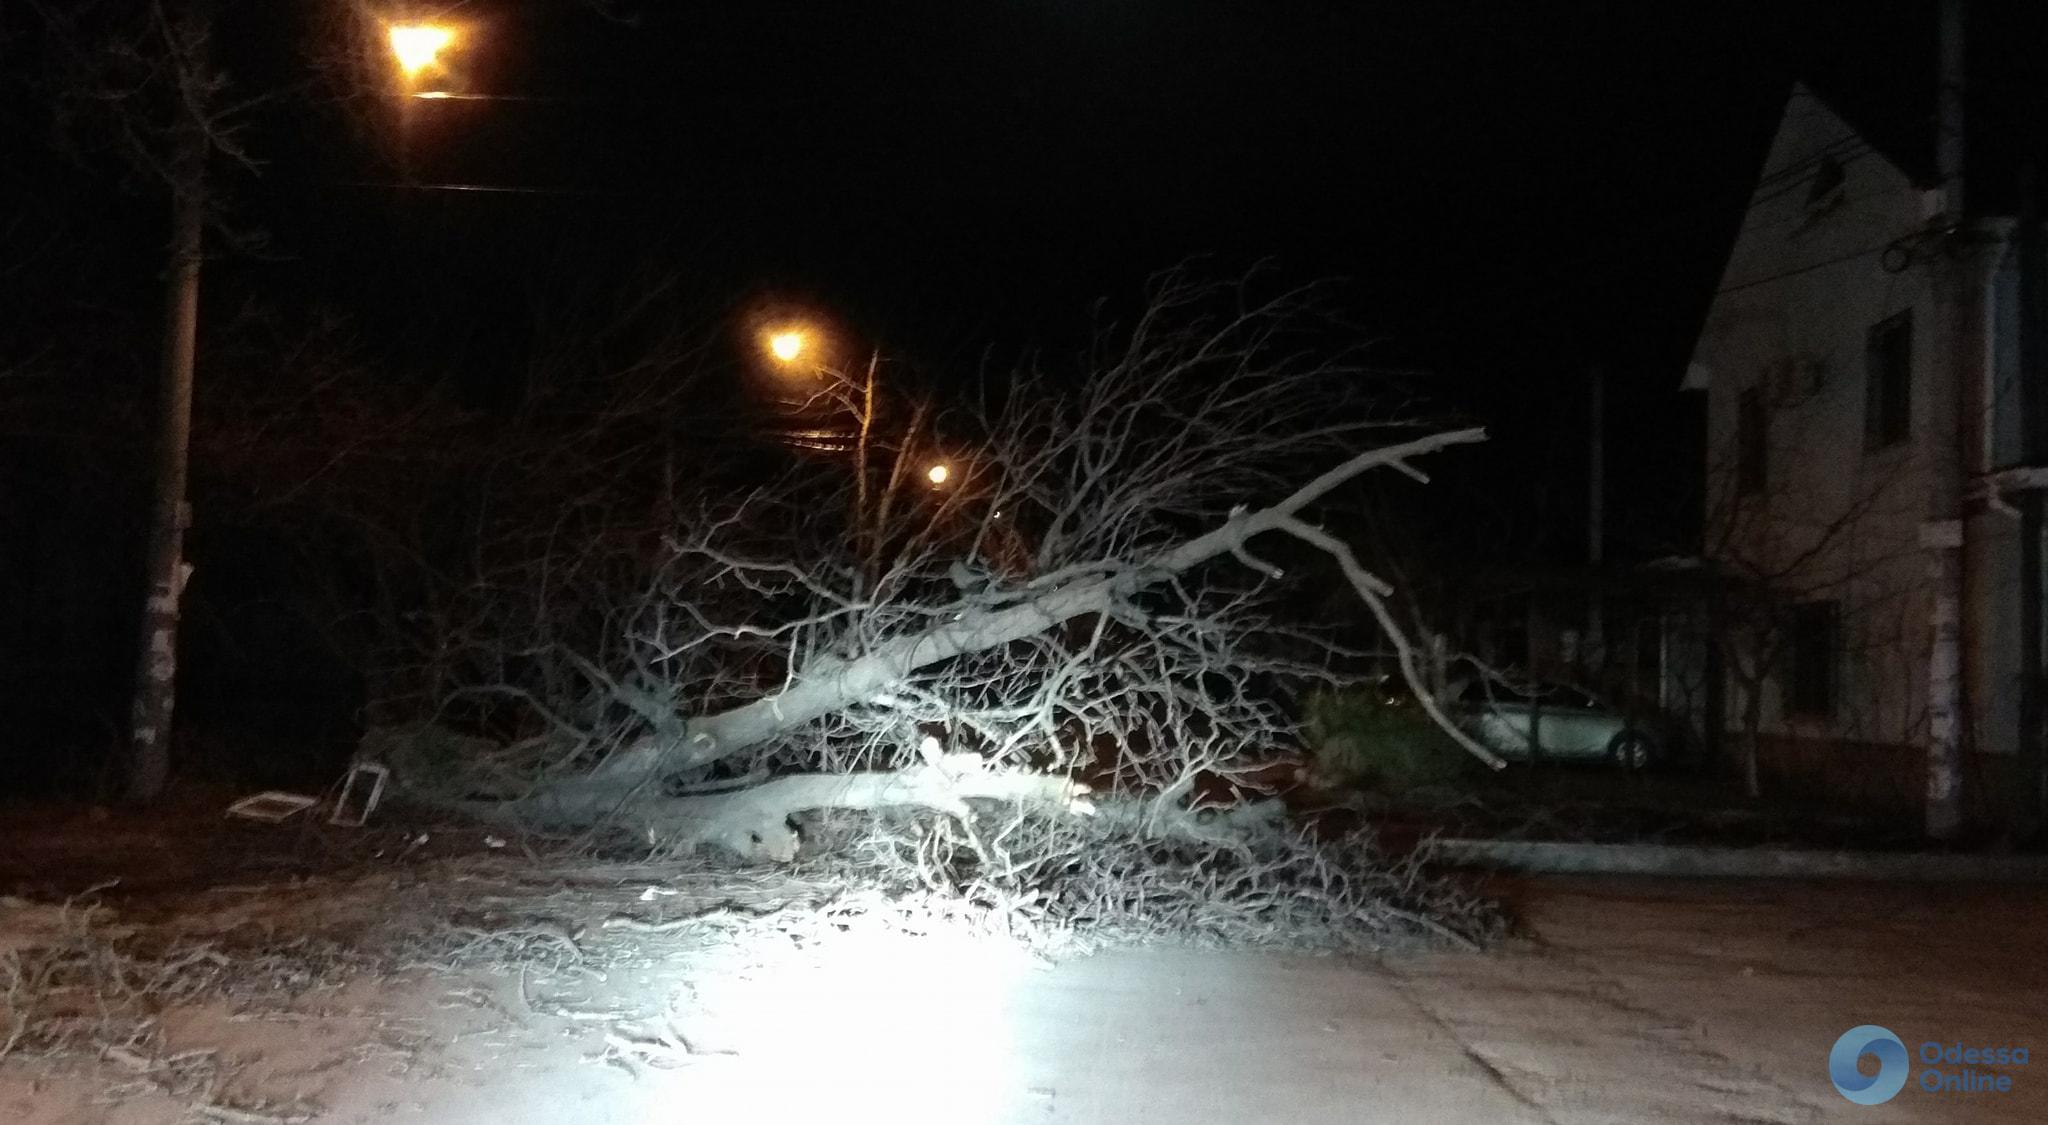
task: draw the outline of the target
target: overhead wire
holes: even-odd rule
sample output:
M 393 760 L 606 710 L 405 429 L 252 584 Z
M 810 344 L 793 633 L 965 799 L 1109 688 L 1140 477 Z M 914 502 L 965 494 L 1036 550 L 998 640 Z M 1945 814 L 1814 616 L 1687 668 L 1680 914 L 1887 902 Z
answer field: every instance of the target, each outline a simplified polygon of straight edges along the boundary
M 1916 240 L 1911 235 L 1890 240 L 1881 245 L 1868 247 L 1721 288 L 1716 291 L 1716 296 L 1740 291 L 1872 255 L 1885 255 L 1897 250 L 1907 254 L 1906 263 L 1896 268 L 1886 264 L 1886 272 L 1896 274 L 1910 264 L 1912 248 L 1908 243 Z
M 1758 206 L 1797 191 L 1807 186 L 1810 181 L 1804 176 L 1768 192 L 1752 194 L 1747 209 L 1753 210 Z M 1846 152 L 1832 157 L 1838 166 L 1845 168 L 1849 165 L 1867 156 L 1875 154 L 1876 150 L 1866 144 L 1860 151 Z M 1822 165 L 1816 162 L 1811 172 L 1817 174 Z
M 1844 155 L 1859 148 L 1874 151 L 1873 146 L 1859 134 L 1851 133 L 1823 146 L 1818 152 L 1775 171 L 1761 174 L 1757 182 L 1757 189 L 1764 189 L 1783 179 L 1799 177 L 1809 169 L 1817 168 L 1821 163 L 1831 158 L 1842 159 Z

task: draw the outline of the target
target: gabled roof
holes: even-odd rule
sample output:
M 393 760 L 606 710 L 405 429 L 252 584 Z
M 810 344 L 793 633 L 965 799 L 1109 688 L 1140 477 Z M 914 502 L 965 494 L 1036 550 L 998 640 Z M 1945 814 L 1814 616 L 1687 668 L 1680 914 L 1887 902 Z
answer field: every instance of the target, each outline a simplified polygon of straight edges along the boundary
M 1783 136 L 1798 100 L 1810 97 L 1862 142 L 1852 150 L 1870 153 L 1894 168 L 1911 186 L 1924 189 L 1939 186 L 1935 155 L 1938 35 L 1936 3 L 1855 6 L 1856 23 L 1839 28 L 1839 51 L 1806 66 L 1807 76 L 1789 95 L 1776 135 Z M 2028 193 L 2022 187 L 2032 178 L 2035 209 L 2048 216 L 2048 110 L 2048 3 L 2043 0 L 1967 0 L 1965 206 L 1973 217 L 2020 216 Z M 1706 373 L 1690 362 L 1682 386 L 1687 390 L 1704 388 Z M 1772 157 L 1765 152 L 1751 181 L 1764 191 Z M 1724 266 L 1737 254 L 1739 231 L 1731 226 Z M 1714 298 L 1708 295 L 1699 305 L 1702 324 Z
M 1820 94 L 1799 81 L 1789 93 L 1757 173 L 1748 208 L 1725 254 L 1719 287 L 1703 309 L 1702 322 L 1679 389 L 1707 390 L 1714 376 L 1701 349 L 1710 343 L 1706 330 L 1725 298 L 1734 301 L 1725 314 L 1738 320 L 1758 314 L 1736 294 L 1877 254 L 1886 240 L 1908 234 L 1933 213 L 1924 181 L 1908 167 L 1912 156 L 1896 157 L 1872 141 Z M 1846 228 L 1835 220 L 1850 216 Z

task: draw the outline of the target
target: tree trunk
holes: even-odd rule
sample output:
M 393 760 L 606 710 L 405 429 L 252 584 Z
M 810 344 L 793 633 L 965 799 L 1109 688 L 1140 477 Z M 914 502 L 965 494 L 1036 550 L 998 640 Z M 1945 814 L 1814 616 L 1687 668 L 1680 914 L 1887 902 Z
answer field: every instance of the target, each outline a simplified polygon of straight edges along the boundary
M 187 464 L 203 245 L 205 135 L 195 122 L 186 121 L 178 129 L 173 190 L 173 233 L 167 289 L 160 395 L 160 425 L 139 652 L 132 710 L 126 796 L 132 801 L 149 803 L 159 797 L 169 780 L 170 736 L 175 698 L 177 646 L 181 597 L 190 571 L 183 557 L 184 533 L 190 517 L 187 501 Z
M 469 811 L 509 821 L 530 814 L 557 823 L 590 823 L 610 817 L 616 826 L 676 846 L 714 845 L 746 858 L 787 862 L 795 857 L 800 840 L 789 819 L 796 813 L 821 809 L 869 810 L 911 807 L 967 816 L 966 800 L 977 799 L 1057 806 L 1085 816 L 1094 810 L 1084 799 L 1089 788 L 1070 779 L 1011 768 L 993 768 L 977 754 L 938 755 L 934 751 L 925 763 L 898 771 L 784 776 L 738 791 L 681 796 L 654 802 L 635 802 L 627 809 L 590 804 L 588 794 L 544 794 L 527 806 L 468 806 Z
M 1742 770 L 1745 795 L 1752 799 L 1760 798 L 1760 766 L 1761 683 L 1751 683 L 1745 687 Z

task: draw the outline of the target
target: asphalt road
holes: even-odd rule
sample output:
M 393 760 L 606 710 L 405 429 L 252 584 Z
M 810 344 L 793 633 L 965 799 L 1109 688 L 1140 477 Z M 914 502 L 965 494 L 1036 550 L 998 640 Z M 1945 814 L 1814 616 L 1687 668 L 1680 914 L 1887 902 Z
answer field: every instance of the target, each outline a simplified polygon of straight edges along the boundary
M 679 986 L 656 962 L 643 977 L 559 983 L 546 1001 L 526 982 L 423 974 L 316 998 L 288 1017 L 167 1011 L 171 1041 L 232 1059 L 234 1104 L 312 1107 L 310 1121 L 501 1125 L 675 1121 L 1243 1125 L 1247 1123 L 1859 1123 L 2048 1122 L 2048 968 L 2048 889 L 1549 879 L 1504 884 L 1524 931 L 1499 950 L 1354 961 L 1171 949 L 1123 950 L 1046 969 L 978 949 L 892 940 L 840 950 L 835 961 L 694 978 L 686 1050 L 634 1073 L 605 1061 L 607 1026 L 574 1015 L 668 994 Z M 188 1119 L 190 1099 L 105 1098 L 106 1078 L 40 1079 L 0 1066 L 0 1121 L 166 1123 Z M 1837 1036 L 1861 1023 L 1891 1028 L 1914 1054 L 1905 1090 L 1881 1106 L 1854 1105 L 1834 1090 L 1825 1063 Z M 2010 1092 L 1932 1093 L 1921 1089 L 1921 1043 L 2029 1047 L 2029 1065 L 1986 1069 L 2011 1079 Z

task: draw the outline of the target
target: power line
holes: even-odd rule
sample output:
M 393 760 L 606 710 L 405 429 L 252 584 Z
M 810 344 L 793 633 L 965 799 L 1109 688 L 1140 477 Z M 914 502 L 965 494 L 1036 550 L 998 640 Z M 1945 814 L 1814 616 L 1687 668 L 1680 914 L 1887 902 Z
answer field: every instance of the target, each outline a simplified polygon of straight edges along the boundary
M 1893 243 L 1883 245 L 1872 247 L 1743 282 L 1717 290 L 1715 297 L 1747 289 L 1830 266 L 1885 252 Z
M 1750 210 L 1808 186 L 1803 179 L 1796 180 L 1769 192 L 1759 194 L 1753 193 L 1746 210 Z M 1863 157 L 1875 154 L 1875 149 L 1866 145 L 1862 151 L 1834 157 L 1839 165 L 1844 168 Z
M 1872 150 L 1867 139 L 1853 132 L 1822 147 L 1820 151 L 1806 158 L 1773 172 L 1761 175 L 1757 182 L 1757 189 L 1768 187 L 1780 180 L 1801 175 L 1809 168 L 1815 168 L 1828 159 L 1839 159 L 1859 146 Z
M 1753 231 L 1781 228 L 1801 229 L 1808 224 L 1820 221 L 1831 212 L 1833 205 L 1802 209 L 1793 213 L 1783 213 L 1770 217 L 1747 214 L 1739 230 L 1743 235 Z M 1871 204 L 1888 205 L 1903 199 L 1911 200 L 1918 196 L 1920 189 L 1909 186 L 1903 189 L 1877 191 L 1870 194 L 1840 197 L 1839 206 L 1844 209 L 1863 208 Z
M 620 106 L 633 103 L 618 98 L 574 95 L 512 94 L 469 93 L 436 90 L 391 95 L 400 99 L 430 102 L 453 101 L 464 102 L 521 103 L 552 105 Z
M 701 197 L 701 193 L 666 191 L 447 182 L 413 183 L 398 181 L 324 181 L 324 186 L 376 190 L 544 196 L 561 197 L 674 199 L 690 197 Z

